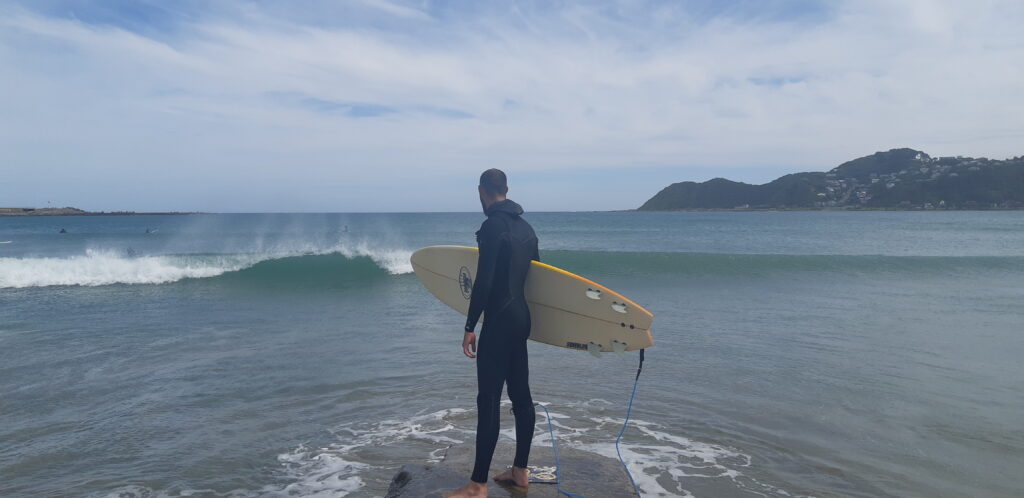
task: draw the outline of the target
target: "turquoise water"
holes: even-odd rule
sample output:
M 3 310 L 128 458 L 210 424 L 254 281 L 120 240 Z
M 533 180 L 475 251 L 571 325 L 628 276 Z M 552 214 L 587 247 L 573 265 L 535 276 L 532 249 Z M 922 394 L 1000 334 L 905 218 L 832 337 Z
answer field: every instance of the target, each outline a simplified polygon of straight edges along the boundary
M 407 262 L 412 249 L 433 244 L 471 244 L 482 214 L 346 214 L 0 218 L 0 267 L 0 496 L 381 496 L 398 466 L 436 458 L 447 445 L 474 438 L 475 366 L 460 353 L 461 319 L 422 289 Z M 1024 365 L 1024 212 L 743 212 L 739 213 L 527 213 L 541 239 L 542 259 L 612 287 L 654 312 L 654 345 L 649 351 L 622 451 L 645 496 L 1019 496 L 1024 488 Z M 560 444 L 611 456 L 636 367 L 635 353 L 601 357 L 530 343 L 533 398 L 549 405 Z M 551 451 L 544 417 L 540 411 L 534 452 Z M 504 419 L 504 437 L 512 437 L 511 416 Z

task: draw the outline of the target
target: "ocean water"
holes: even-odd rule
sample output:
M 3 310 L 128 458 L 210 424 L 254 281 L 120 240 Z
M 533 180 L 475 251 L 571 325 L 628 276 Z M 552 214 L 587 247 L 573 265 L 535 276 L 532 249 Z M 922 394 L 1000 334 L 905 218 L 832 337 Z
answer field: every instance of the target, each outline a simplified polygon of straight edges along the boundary
M 481 213 L 444 214 L 343 214 L 0 218 L 0 262 L 0 496 L 150 497 L 155 496 L 381 496 L 400 465 L 435 460 L 448 445 L 474 439 L 475 365 L 460 352 L 462 318 L 428 295 L 411 272 L 408 257 L 415 248 L 436 244 L 472 244 Z M 540 235 L 542 259 L 612 287 L 655 313 L 654 346 L 649 350 L 622 450 L 644 496 L 1021 496 L 1024 485 L 1024 212 L 739 212 L 735 213 L 526 213 Z M 613 457 L 637 364 L 636 353 L 601 356 L 530 343 L 533 398 L 549 406 L 560 445 Z M 551 451 L 544 414 L 539 410 L 534 452 Z M 505 416 L 503 437 L 512 437 L 512 419 Z

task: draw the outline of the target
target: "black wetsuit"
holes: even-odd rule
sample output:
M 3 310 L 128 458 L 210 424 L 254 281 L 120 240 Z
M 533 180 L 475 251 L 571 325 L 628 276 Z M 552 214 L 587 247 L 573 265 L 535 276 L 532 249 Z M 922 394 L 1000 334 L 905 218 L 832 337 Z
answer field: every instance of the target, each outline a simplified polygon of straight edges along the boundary
M 493 203 L 486 211 L 488 218 L 476 234 L 479 248 L 478 270 L 472 291 L 465 331 L 473 331 L 482 311 L 486 316 L 477 350 L 478 416 L 475 464 L 471 479 L 479 483 L 485 483 L 499 433 L 499 407 L 503 384 L 507 382 L 509 397 L 513 405 L 516 427 L 516 452 L 513 465 L 526 468 L 535 424 L 535 413 L 528 383 L 527 339 L 530 333 L 531 322 L 524 287 L 531 260 L 539 260 L 538 240 L 531 226 L 521 218 L 522 208 L 510 199 Z

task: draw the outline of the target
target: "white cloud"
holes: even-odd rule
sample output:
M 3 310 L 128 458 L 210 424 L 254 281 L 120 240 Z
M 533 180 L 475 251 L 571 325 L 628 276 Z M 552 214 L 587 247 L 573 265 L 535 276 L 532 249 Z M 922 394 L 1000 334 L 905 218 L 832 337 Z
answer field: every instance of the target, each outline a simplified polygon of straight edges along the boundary
M 422 11 L 416 9 L 403 6 L 392 3 L 385 0 L 357 0 L 361 3 L 365 5 L 399 17 L 414 19 L 429 20 L 430 18 L 427 14 Z
M 55 194 L 104 208 L 123 208 L 124 186 L 145 184 L 154 208 L 193 209 L 173 202 L 205 202 L 201 209 L 227 209 L 243 197 L 262 210 L 317 209 L 326 210 L 425 209 L 359 197 L 358 205 L 334 194 L 348 185 L 401 197 L 401 179 L 472 178 L 482 167 L 499 166 L 514 172 L 678 167 L 672 181 L 690 179 L 686 167 L 747 167 L 825 169 L 847 159 L 889 147 L 911 146 L 933 153 L 1006 157 L 1024 153 L 1024 37 L 1018 28 L 1024 14 L 1018 2 L 843 2 L 821 22 L 724 17 L 700 20 L 667 6 L 650 15 L 637 7 L 613 13 L 576 6 L 564 10 L 518 11 L 515 18 L 496 13 L 441 23 L 423 11 L 377 0 L 364 1 L 411 24 L 408 29 L 308 26 L 252 15 L 243 20 L 207 19 L 183 27 L 179 35 L 158 40 L 119 29 L 10 11 L 0 16 L 0 171 L 6 178 L 0 197 L 15 203 L 39 203 L 28 194 L 48 185 Z M 544 208 L 630 208 L 643 202 L 645 195 L 615 200 L 590 199 L 580 190 Z M 439 193 L 438 209 L 473 208 L 473 198 L 453 205 L 456 183 Z M 335 110 L 353 107 L 388 111 L 361 118 Z M 224 202 L 203 197 L 221 191 Z

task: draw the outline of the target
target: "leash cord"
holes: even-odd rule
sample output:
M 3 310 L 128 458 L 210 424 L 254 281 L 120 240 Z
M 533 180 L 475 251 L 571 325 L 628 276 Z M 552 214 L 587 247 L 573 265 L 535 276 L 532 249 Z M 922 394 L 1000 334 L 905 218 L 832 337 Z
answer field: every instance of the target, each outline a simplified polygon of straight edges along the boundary
M 634 384 L 627 409 L 626 417 L 623 426 L 618 435 L 615 442 L 616 452 L 620 462 L 627 474 L 635 492 L 638 497 L 642 496 L 633 478 L 631 473 L 622 458 L 619 446 L 620 441 L 627 427 L 631 412 L 631 410 L 644 360 L 644 349 L 640 349 L 640 360 Z M 583 496 L 560 490 L 560 466 L 557 448 L 557 443 L 554 436 L 550 413 L 545 405 L 537 403 L 539 406 L 545 410 L 546 416 L 549 429 L 549 433 L 552 444 L 555 461 L 556 489 L 559 495 L 563 495 L 574 498 L 584 498 Z
M 625 420 L 622 428 L 619 433 L 615 443 L 616 450 L 619 460 L 627 474 L 635 492 L 638 497 L 642 496 L 631 473 L 622 458 L 619 446 L 620 441 L 627 427 L 631 412 L 631 409 L 637 388 L 639 377 L 642 369 L 644 358 L 644 349 L 640 349 L 640 360 L 631 396 L 628 405 Z
M 541 404 L 537 404 L 545 410 L 549 430 L 549 434 L 551 439 L 555 461 L 556 487 L 558 494 L 576 498 L 584 498 L 583 496 L 560 490 L 560 466 L 557 448 L 557 443 L 554 436 L 550 413 L 545 405 Z

